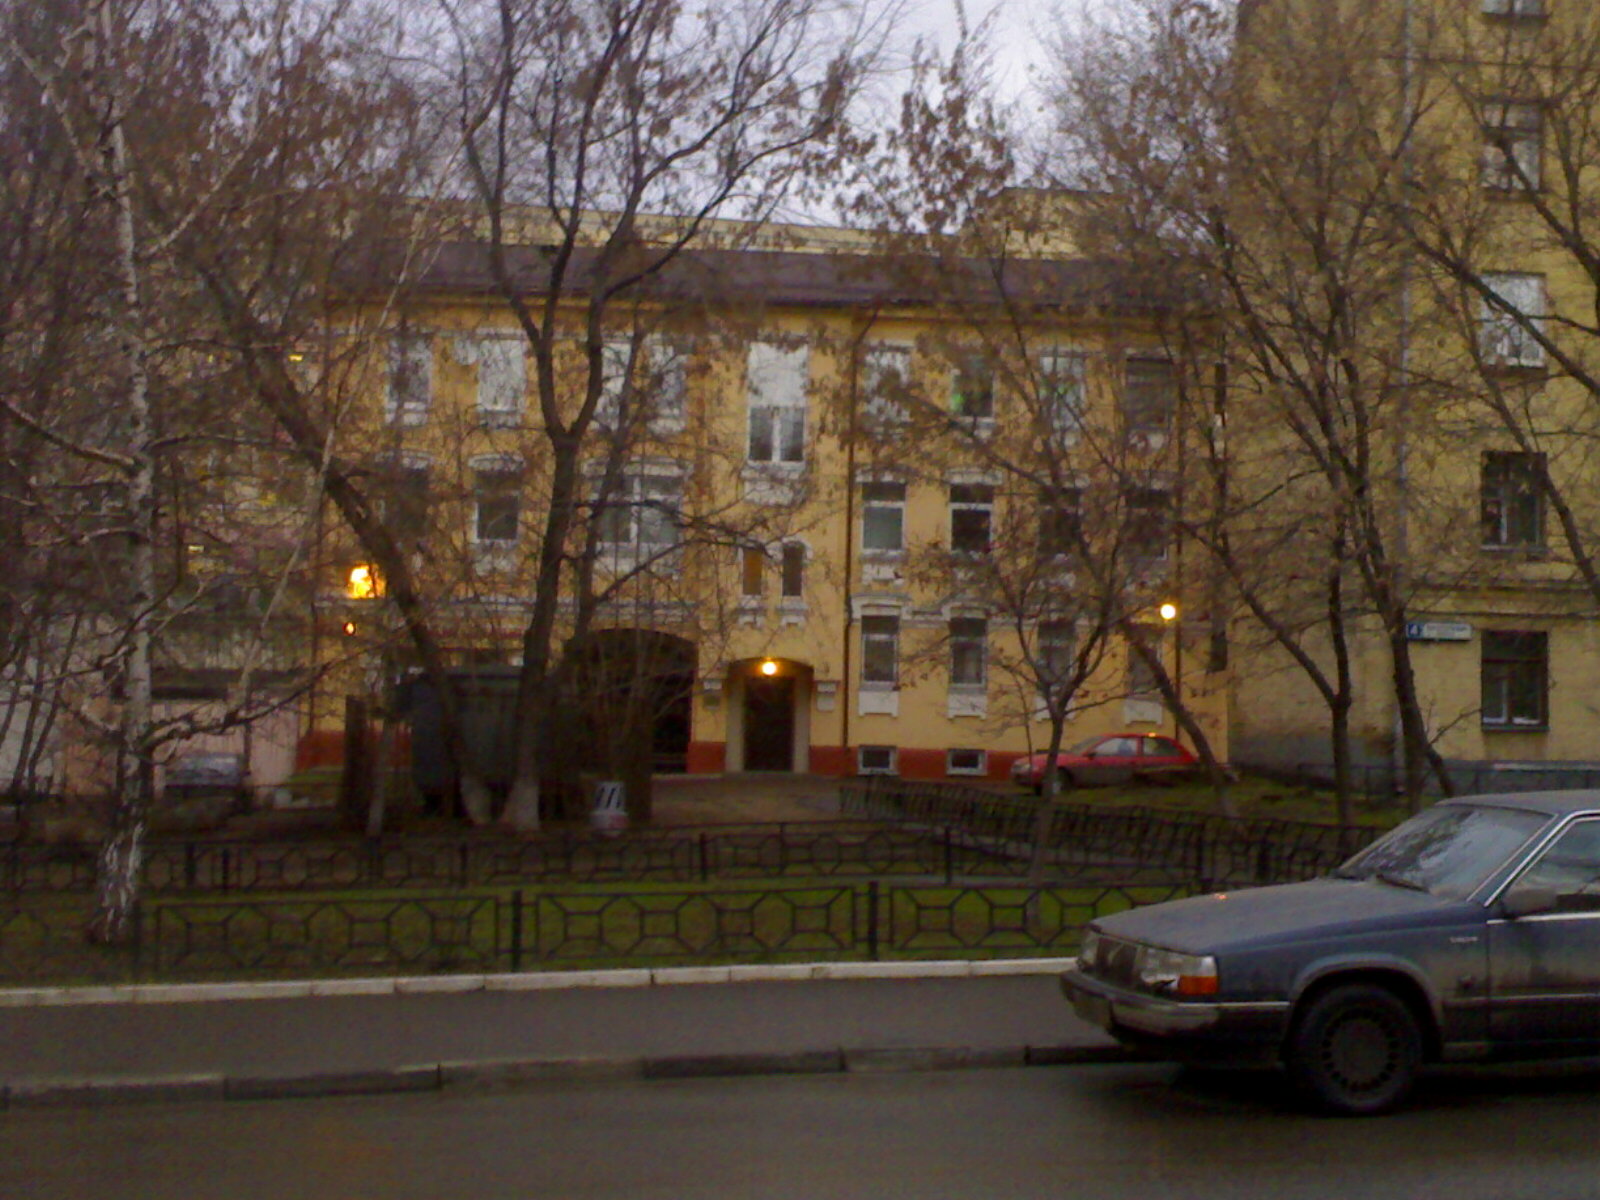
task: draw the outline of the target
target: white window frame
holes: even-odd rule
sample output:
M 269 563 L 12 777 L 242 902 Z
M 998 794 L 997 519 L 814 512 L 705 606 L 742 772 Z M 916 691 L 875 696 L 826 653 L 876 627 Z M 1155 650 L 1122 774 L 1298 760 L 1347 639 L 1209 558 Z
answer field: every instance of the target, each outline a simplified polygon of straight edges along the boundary
M 1124 512 L 1124 542 L 1130 556 L 1140 562 L 1151 563 L 1165 562 L 1170 555 L 1173 532 L 1173 511 L 1174 493 L 1170 487 L 1160 484 L 1127 485 L 1123 490 Z M 1142 512 L 1154 512 L 1160 519 L 1160 545 L 1156 547 L 1135 543 L 1137 514 Z M 1161 496 L 1161 505 L 1135 504 L 1135 498 Z
M 898 775 L 898 747 L 887 745 L 857 745 L 857 774 L 862 775 Z
M 986 776 L 988 772 L 987 750 L 978 748 L 946 748 L 946 774 L 952 776 Z M 963 766 L 957 765 L 957 755 L 975 757 L 972 765 Z
M 900 660 L 900 644 L 903 622 L 898 615 L 874 613 L 861 617 L 859 635 L 861 650 L 860 685 L 864 691 L 893 691 L 899 688 Z M 868 673 L 871 657 L 869 646 L 874 643 L 881 647 L 887 645 L 889 666 L 887 677 L 869 677 Z
M 602 429 L 617 430 L 621 422 L 624 397 L 633 408 L 647 399 L 651 404 L 646 428 L 657 435 L 679 432 L 685 427 L 687 403 L 687 349 L 662 334 L 641 338 L 636 347 L 632 339 L 610 338 L 603 343 L 601 395 L 596 408 L 595 421 Z
M 782 543 L 779 550 L 779 598 L 786 605 L 804 605 L 807 571 L 809 564 L 808 548 L 803 542 L 791 540 Z
M 751 465 L 795 469 L 803 468 L 806 462 L 807 417 L 809 373 L 809 348 L 805 346 L 788 347 L 766 342 L 755 342 L 750 345 L 747 354 L 746 379 L 748 420 L 746 458 Z M 758 439 L 766 441 L 764 447 L 758 445 Z
M 433 494 L 434 482 L 433 476 L 434 464 L 430 455 L 416 452 L 402 452 L 386 457 L 381 463 L 384 491 L 380 498 L 380 510 L 390 533 L 402 550 L 413 553 L 426 543 L 430 527 L 428 503 Z M 402 516 L 408 519 L 413 516 L 419 516 L 418 528 L 412 531 L 396 527 Z M 420 499 L 422 505 L 420 509 L 413 507 Z M 417 487 L 417 478 L 420 474 L 421 486 Z
M 1521 18 L 1543 18 L 1546 14 L 1545 0 L 1482 0 L 1481 10 L 1485 15 Z
M 603 557 L 613 565 L 632 566 L 651 561 L 672 568 L 676 561 L 673 551 L 683 544 L 678 528 L 685 501 L 685 472 L 679 464 L 638 462 L 624 466 L 619 474 L 616 494 L 604 498 L 596 544 Z M 626 527 L 626 537 L 617 539 L 607 537 L 607 519 L 620 520 Z M 671 527 L 671 536 L 665 540 L 646 540 L 646 531 Z
M 1495 272 L 1482 275 L 1482 284 L 1516 314 L 1509 312 L 1485 296 L 1480 301 L 1480 351 L 1487 364 L 1511 368 L 1542 368 L 1546 362 L 1545 349 L 1534 336 L 1534 329 L 1543 334 L 1548 306 L 1545 289 L 1545 279 L 1543 274 L 1515 272 Z
M 1505 191 L 1538 189 L 1542 182 L 1543 134 L 1543 114 L 1540 105 L 1534 102 L 1514 100 L 1492 100 L 1484 105 L 1482 118 L 1483 144 L 1481 179 L 1485 187 Z
M 527 390 L 526 340 L 518 333 L 459 335 L 454 339 L 453 356 L 460 363 L 476 369 L 476 408 L 479 420 L 484 426 L 492 428 L 515 427 L 521 423 Z
M 470 542 L 479 553 L 502 554 L 514 549 L 520 541 L 522 520 L 523 494 L 520 482 L 515 495 L 515 531 L 510 538 L 483 537 L 484 516 L 482 502 L 487 490 L 482 485 L 484 476 L 525 479 L 526 464 L 514 455 L 484 455 L 470 459 L 469 468 L 473 474 L 473 508 Z
M 1073 557 L 1079 546 L 1079 538 L 1060 536 L 1062 527 L 1068 524 L 1075 525 L 1081 537 L 1085 488 L 1079 483 L 1073 482 L 1041 490 L 1037 503 L 1039 522 L 1039 539 L 1038 550 L 1041 556 L 1057 562 Z M 1066 545 L 1057 545 L 1057 541 L 1064 541 Z
M 432 333 L 424 330 L 402 329 L 392 334 L 389 344 L 388 370 L 385 395 L 385 418 L 388 423 L 402 427 L 416 427 L 426 424 L 432 406 L 434 351 Z
M 985 617 L 973 615 L 952 616 L 948 623 L 949 661 L 948 666 L 950 690 L 978 693 L 986 692 L 988 686 L 989 624 Z M 976 678 L 958 678 L 965 657 L 967 666 L 976 665 Z
M 948 511 L 949 547 L 952 554 L 970 558 L 980 558 L 989 554 L 993 547 L 997 492 L 994 484 L 981 480 L 956 480 L 948 483 Z M 981 549 L 957 547 L 956 526 L 958 513 L 982 513 L 985 517 L 984 527 L 986 533 L 984 545 Z M 987 498 L 979 494 L 973 489 L 980 489 L 987 492 Z M 958 498 L 958 489 L 965 493 Z
M 1169 357 L 1156 353 L 1131 353 L 1124 360 L 1122 412 L 1125 431 L 1131 436 L 1163 440 L 1170 429 L 1177 406 L 1178 377 L 1176 363 Z M 1165 370 L 1165 386 L 1160 400 L 1154 405 L 1141 402 L 1156 392 L 1155 381 L 1145 380 L 1140 390 L 1141 403 L 1135 406 L 1135 375 L 1152 368 L 1160 368 Z
M 869 426 L 878 428 L 902 426 L 909 418 L 908 400 L 912 377 L 912 347 L 898 343 L 874 343 L 863 348 L 859 379 L 862 417 Z
M 1550 687 L 1551 661 L 1549 633 L 1536 630 L 1483 630 L 1480 652 L 1480 683 L 1482 698 L 1479 726 L 1486 731 L 1520 730 L 1525 731 L 1548 730 L 1550 720 Z M 1520 667 L 1532 677 L 1521 681 L 1524 688 L 1530 682 L 1536 685 L 1538 693 L 1537 713 L 1516 712 L 1512 702 L 1513 680 L 1510 676 Z M 1493 638 L 1537 638 L 1543 653 L 1538 656 L 1519 654 L 1503 649 L 1490 659 L 1489 640 Z M 1498 696 L 1491 698 L 1491 688 L 1499 692 Z
M 992 360 L 979 349 L 957 353 L 951 366 L 951 385 L 949 406 L 951 419 L 959 426 L 980 437 L 988 436 L 995 428 L 996 390 L 996 374 Z M 962 411 L 964 399 L 974 392 L 985 400 L 979 412 Z M 976 389 L 963 387 L 964 381 L 979 380 L 979 385 Z
M 1039 667 L 1041 690 L 1057 688 L 1070 678 L 1076 667 L 1076 623 L 1065 618 L 1044 618 L 1037 623 L 1035 648 Z
M 1535 550 L 1545 547 L 1545 515 L 1543 493 L 1538 481 L 1544 468 L 1540 454 L 1512 451 L 1485 453 L 1481 466 L 1480 497 L 1482 544 L 1486 549 Z M 1531 537 L 1521 537 L 1515 526 L 1532 523 Z
M 1041 421 L 1051 437 L 1063 443 L 1075 441 L 1082 429 L 1087 413 L 1088 353 L 1082 349 L 1069 346 L 1049 346 L 1039 350 L 1036 355 Z
M 905 524 L 907 485 L 903 480 L 883 479 L 865 479 L 860 482 L 862 513 L 862 555 L 869 559 L 898 559 L 906 553 Z M 897 514 L 898 534 L 897 545 L 893 547 L 875 547 L 867 545 L 868 517 L 869 510 Z M 869 489 L 898 489 L 898 498 L 882 494 L 869 498 Z

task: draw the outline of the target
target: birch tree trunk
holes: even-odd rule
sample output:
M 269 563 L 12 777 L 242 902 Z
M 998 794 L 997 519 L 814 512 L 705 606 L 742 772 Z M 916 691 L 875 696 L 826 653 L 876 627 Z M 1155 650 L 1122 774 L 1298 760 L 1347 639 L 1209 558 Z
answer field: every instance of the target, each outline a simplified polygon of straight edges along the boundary
M 127 436 L 128 578 L 125 649 L 121 666 L 124 691 L 119 729 L 114 805 L 109 831 L 98 860 L 96 908 L 88 932 L 92 941 L 122 945 L 134 936 L 148 812 L 153 790 L 151 641 L 150 618 L 156 590 L 155 550 L 155 468 L 146 333 L 122 94 L 110 59 L 114 42 L 111 0 L 100 0 L 90 11 L 86 28 L 94 44 L 89 63 L 91 87 L 103 120 L 97 147 L 104 191 L 113 211 L 115 279 L 118 291 L 114 341 L 126 375 L 122 426 Z

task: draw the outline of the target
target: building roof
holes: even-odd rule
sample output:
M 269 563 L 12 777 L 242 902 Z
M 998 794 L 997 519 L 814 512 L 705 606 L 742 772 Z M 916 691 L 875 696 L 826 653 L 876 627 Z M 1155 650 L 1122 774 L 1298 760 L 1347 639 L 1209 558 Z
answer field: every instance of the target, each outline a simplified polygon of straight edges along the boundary
M 932 256 L 703 248 L 685 249 L 658 266 L 650 260 L 655 248 L 641 247 L 628 267 L 648 273 L 629 294 L 701 304 L 753 303 L 807 307 L 871 307 L 1012 302 L 1035 308 L 1100 308 L 1128 311 L 1152 311 L 1174 307 L 1187 297 L 1176 272 L 1140 273 L 1127 264 L 1098 259 L 1012 259 L 936 258 Z M 441 245 L 407 274 L 408 291 L 497 295 L 487 244 L 454 240 Z M 509 274 L 519 292 L 540 295 L 548 288 L 553 248 L 523 245 L 506 247 Z M 568 273 L 568 290 L 581 295 L 593 281 L 597 252 L 586 247 L 576 252 Z M 361 272 L 363 279 L 393 281 L 402 274 L 392 257 L 388 264 L 369 262 Z

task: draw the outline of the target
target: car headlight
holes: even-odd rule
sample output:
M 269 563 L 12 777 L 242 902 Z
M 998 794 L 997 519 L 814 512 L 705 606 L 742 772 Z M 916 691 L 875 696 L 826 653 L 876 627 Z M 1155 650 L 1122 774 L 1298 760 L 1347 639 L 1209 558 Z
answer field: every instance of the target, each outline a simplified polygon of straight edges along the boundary
M 1219 989 L 1219 978 L 1215 957 L 1183 953 L 1152 946 L 1144 946 L 1139 950 L 1134 971 L 1140 985 L 1151 991 L 1189 997 L 1215 995 Z
M 1089 971 L 1094 967 L 1099 947 L 1100 935 L 1092 929 L 1086 929 L 1082 934 L 1079 947 L 1078 960 L 1079 970 Z

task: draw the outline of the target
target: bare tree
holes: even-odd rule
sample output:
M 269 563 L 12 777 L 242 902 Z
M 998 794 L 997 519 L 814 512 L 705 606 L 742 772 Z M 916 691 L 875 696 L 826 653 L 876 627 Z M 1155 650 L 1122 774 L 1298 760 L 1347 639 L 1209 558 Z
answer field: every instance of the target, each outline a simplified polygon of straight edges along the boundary
M 1231 390 L 1225 443 L 1230 528 L 1258 531 L 1207 539 L 1250 609 L 1331 706 L 1335 763 L 1347 763 L 1349 629 L 1370 613 L 1387 645 L 1406 793 L 1417 798 L 1429 772 L 1451 787 L 1417 688 L 1406 629 L 1417 586 L 1409 462 L 1422 416 L 1439 398 L 1414 371 L 1413 343 L 1426 334 L 1408 300 L 1415 260 L 1393 205 L 1409 181 L 1416 125 L 1435 95 L 1391 63 L 1402 31 L 1388 10 L 1336 5 L 1198 6 L 1157 1 L 1141 8 L 1123 28 L 1064 46 L 1061 100 L 1068 136 L 1056 160 L 1106 189 L 1084 234 L 1094 244 L 1190 275 L 1202 290 L 1191 321 L 1208 330 Z M 1255 556 L 1271 548 L 1272 529 L 1312 523 L 1328 532 L 1313 575 L 1324 584 L 1292 598 L 1271 582 L 1280 565 Z
M 852 133 L 851 107 L 873 62 L 875 33 L 852 7 L 811 0 L 751 0 L 714 13 L 693 11 L 672 0 L 487 0 L 446 6 L 453 46 L 450 84 L 465 166 L 464 179 L 494 289 L 510 308 L 529 349 L 541 450 L 538 474 L 527 479 L 540 525 L 531 542 L 532 585 L 521 642 L 517 758 L 509 809 L 518 825 L 538 824 L 541 769 L 549 754 L 552 705 L 560 692 L 559 632 L 564 603 L 581 600 L 589 567 L 580 527 L 596 496 L 586 479 L 585 464 L 597 455 L 597 418 L 607 397 L 607 340 L 632 336 L 635 297 L 696 248 L 746 245 L 781 207 L 794 202 L 860 145 Z M 574 386 L 564 379 L 561 362 L 567 346 L 578 350 L 581 372 Z M 720 215 L 739 218 L 737 227 L 715 223 Z

